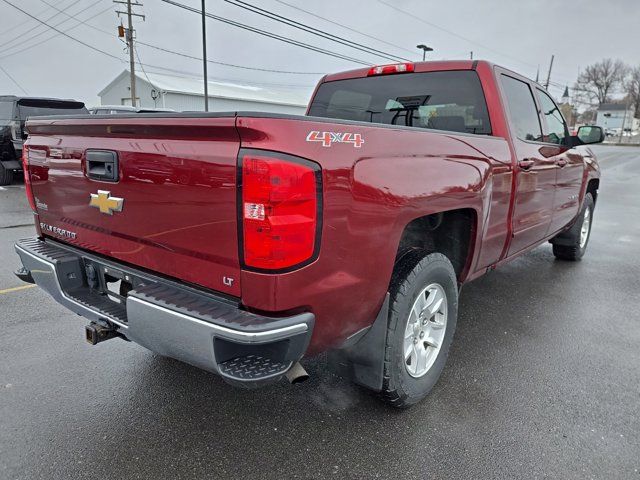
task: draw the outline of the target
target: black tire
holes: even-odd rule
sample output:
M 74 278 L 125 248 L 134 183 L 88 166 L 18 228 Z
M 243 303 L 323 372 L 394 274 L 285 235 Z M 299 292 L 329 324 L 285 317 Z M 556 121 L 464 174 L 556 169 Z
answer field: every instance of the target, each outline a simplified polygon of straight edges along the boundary
M 390 289 L 391 296 L 390 301 L 389 319 L 385 352 L 383 387 L 381 392 L 383 400 L 394 407 L 405 408 L 417 403 L 429 393 L 440 377 L 447 359 L 449 348 L 455 332 L 458 304 L 458 289 L 456 277 L 452 264 L 446 256 L 438 253 L 427 254 L 415 252 L 405 256 L 395 270 Z M 409 374 L 404 356 L 404 336 L 411 309 L 417 296 L 424 288 L 433 283 L 441 285 L 447 297 L 447 319 L 443 341 L 434 363 L 423 376 L 416 378 Z
M 584 256 L 589 242 L 593 220 L 594 202 L 591 193 L 586 193 L 583 205 L 574 223 L 570 229 L 560 234 L 551 241 L 554 256 L 559 259 L 570 261 L 578 261 Z M 580 245 L 581 233 L 585 216 L 585 213 L 588 208 L 589 222 L 586 242 L 582 246 Z
M 10 185 L 13 181 L 13 176 L 14 173 L 12 169 L 7 169 L 0 161 L 0 186 Z

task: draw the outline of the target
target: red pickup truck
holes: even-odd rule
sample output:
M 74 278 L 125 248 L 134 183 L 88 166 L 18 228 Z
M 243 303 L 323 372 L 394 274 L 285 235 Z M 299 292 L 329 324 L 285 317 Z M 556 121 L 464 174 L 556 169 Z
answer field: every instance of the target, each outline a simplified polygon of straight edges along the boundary
M 583 145 L 603 141 L 600 127 L 583 127 L 572 137 L 556 104 L 540 85 L 515 73 L 481 60 L 387 65 L 328 75 L 318 84 L 305 117 L 246 112 L 55 117 L 30 120 L 23 158 L 27 193 L 35 218 L 37 236 L 17 242 L 15 248 L 23 263 L 18 277 L 36 283 L 69 309 L 89 319 L 85 337 L 92 344 L 118 337 L 219 374 L 234 385 L 255 386 L 287 376 L 292 382 L 306 375 L 298 360 L 325 351 L 360 384 L 379 392 L 388 403 L 403 408 L 425 397 L 442 372 L 456 325 L 459 289 L 465 283 L 548 240 L 559 259 L 579 260 L 587 247 L 600 176 L 595 156 Z

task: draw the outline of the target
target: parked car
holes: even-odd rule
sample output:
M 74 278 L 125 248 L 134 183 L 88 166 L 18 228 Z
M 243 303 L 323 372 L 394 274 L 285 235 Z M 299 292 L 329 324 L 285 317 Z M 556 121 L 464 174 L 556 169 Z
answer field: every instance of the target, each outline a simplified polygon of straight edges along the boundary
M 73 100 L 66 100 L 47 98 L 4 96 L 0 96 L 0 185 L 9 185 L 13 180 L 14 172 L 22 169 L 21 158 L 23 142 L 26 136 L 24 129 L 25 122 L 28 117 L 44 115 L 50 116 L 55 115 L 86 114 L 88 112 L 83 103 Z
M 126 113 L 145 113 L 168 112 L 173 112 L 173 109 L 159 108 L 149 108 L 137 107 L 122 105 L 105 105 L 103 106 L 89 107 L 89 113 L 99 115 L 106 115 Z
M 153 114 L 146 116 L 78 116 L 72 119 L 41 118 L 29 121 L 27 195 L 36 216 L 37 237 L 19 241 L 15 247 L 24 267 L 17 273 L 23 280 L 36 283 L 67 308 L 87 318 L 86 337 L 91 344 L 122 336 L 151 350 L 217 373 L 233 385 L 256 386 L 286 377 L 293 382 L 306 375 L 298 360 L 324 351 L 358 383 L 380 393 L 389 404 L 402 408 L 416 403 L 430 391 L 443 370 L 456 325 L 460 287 L 549 240 L 558 259 L 579 261 L 587 249 L 601 174 L 593 152 L 583 145 L 603 141 L 601 127 L 583 127 L 572 137 L 555 102 L 538 83 L 483 60 L 386 65 L 329 75 L 320 80 L 305 117 L 265 113 Z M 156 175 L 169 180 L 186 172 L 188 179 L 154 182 Z

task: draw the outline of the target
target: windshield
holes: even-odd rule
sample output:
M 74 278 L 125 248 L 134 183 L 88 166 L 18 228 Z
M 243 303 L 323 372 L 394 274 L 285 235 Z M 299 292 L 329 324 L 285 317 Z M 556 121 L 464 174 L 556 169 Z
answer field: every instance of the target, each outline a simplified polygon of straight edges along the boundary
M 491 128 L 484 96 L 478 76 L 475 71 L 443 71 L 389 75 L 333 81 L 322 84 L 312 102 L 309 115 L 314 116 L 433 129 L 480 134 L 491 134 Z

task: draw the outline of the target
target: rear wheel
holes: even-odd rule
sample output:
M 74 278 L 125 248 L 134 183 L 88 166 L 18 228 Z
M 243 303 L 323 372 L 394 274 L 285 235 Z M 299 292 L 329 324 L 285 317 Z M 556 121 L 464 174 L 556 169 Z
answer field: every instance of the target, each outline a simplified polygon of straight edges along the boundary
M 553 254 L 559 259 L 573 261 L 580 260 L 585 254 L 590 236 L 593 218 L 594 202 L 591 193 L 586 193 L 582 208 L 573 226 L 566 232 L 564 232 L 557 237 L 557 241 L 552 240 L 553 246 Z
M 385 353 L 384 374 L 382 394 L 384 400 L 393 406 L 403 408 L 413 405 L 426 396 L 436 383 L 444 367 L 456 325 L 458 301 L 458 293 L 456 276 L 450 261 L 443 254 L 433 253 L 425 256 L 414 254 L 407 256 L 399 266 L 392 281 L 390 311 Z
M 12 183 L 13 179 L 13 170 L 11 169 L 7 169 L 0 161 L 0 186 L 8 185 Z

